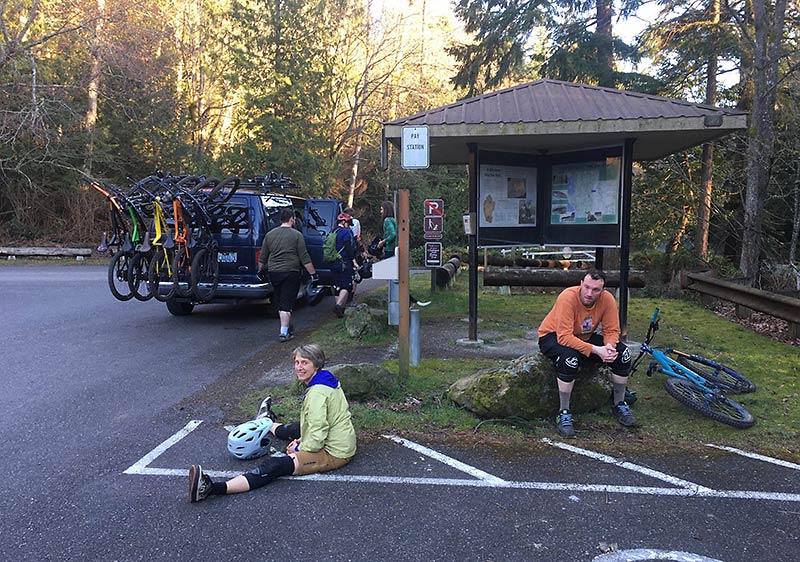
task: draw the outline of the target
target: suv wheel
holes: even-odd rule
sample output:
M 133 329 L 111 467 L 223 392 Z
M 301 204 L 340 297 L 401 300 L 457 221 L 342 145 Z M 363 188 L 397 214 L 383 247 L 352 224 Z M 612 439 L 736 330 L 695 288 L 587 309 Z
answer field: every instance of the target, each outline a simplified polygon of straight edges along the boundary
M 166 301 L 166 305 L 168 310 L 172 315 L 179 316 L 184 316 L 190 314 L 193 310 L 194 304 L 190 302 L 181 302 L 171 299 Z

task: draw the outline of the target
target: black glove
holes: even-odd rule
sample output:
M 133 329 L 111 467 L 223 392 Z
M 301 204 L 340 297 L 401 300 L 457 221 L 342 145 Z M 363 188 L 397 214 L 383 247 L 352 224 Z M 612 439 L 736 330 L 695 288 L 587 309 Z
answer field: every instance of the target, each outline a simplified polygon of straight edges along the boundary
M 268 280 L 268 272 L 266 268 L 259 270 L 257 273 L 258 278 L 263 282 L 267 282 Z
M 312 283 L 318 283 L 319 281 L 319 277 L 317 273 L 313 273 L 310 277 Z

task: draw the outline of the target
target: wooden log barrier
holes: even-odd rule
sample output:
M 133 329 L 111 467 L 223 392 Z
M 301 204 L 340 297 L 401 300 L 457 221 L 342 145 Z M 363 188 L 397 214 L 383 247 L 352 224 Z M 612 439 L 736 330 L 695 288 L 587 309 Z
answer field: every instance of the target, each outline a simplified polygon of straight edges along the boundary
M 574 270 L 515 268 L 487 267 L 484 271 L 483 286 L 529 286 L 566 287 L 578 285 L 586 274 L 586 270 Z M 628 288 L 641 288 L 645 286 L 644 271 L 630 270 L 628 278 Z M 616 270 L 606 270 L 606 287 L 619 287 L 620 272 Z
M 87 248 L 72 248 L 50 247 L 0 247 L 0 255 L 26 257 L 34 256 L 51 257 L 58 257 L 62 256 L 71 257 L 87 257 L 91 256 L 92 250 Z
M 450 280 L 454 278 L 460 269 L 461 265 L 461 260 L 457 257 L 451 257 L 444 265 L 436 269 L 436 283 L 437 287 L 446 287 L 450 281 Z
M 521 256 L 512 257 L 508 256 L 489 255 L 486 259 L 488 266 L 519 267 L 553 268 L 564 269 L 587 269 L 593 266 L 593 262 L 583 261 L 574 261 L 550 259 L 534 259 Z

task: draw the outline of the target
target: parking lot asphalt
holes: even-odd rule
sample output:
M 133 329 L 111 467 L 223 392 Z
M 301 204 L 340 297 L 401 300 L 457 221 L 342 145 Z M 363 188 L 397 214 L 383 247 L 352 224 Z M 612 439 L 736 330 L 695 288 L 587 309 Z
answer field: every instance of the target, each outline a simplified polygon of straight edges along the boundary
M 211 307 L 187 318 L 171 318 L 160 303 L 119 303 L 107 293 L 104 268 L 0 268 L 3 353 L 0 357 L 0 468 L 5 486 L 0 498 L 0 559 L 12 561 L 281 561 L 294 559 L 344 561 L 594 561 L 651 560 L 746 562 L 755 560 L 796 561 L 800 550 L 800 472 L 797 466 L 700 444 L 691 450 L 624 454 L 582 446 L 580 439 L 568 443 L 537 438 L 517 447 L 489 447 L 474 442 L 391 435 L 361 439 L 356 459 L 338 472 L 300 479 L 283 479 L 253 493 L 189 504 L 187 468 L 197 462 L 221 478 L 254 466 L 229 457 L 225 449 L 229 386 L 241 394 L 250 365 L 289 353 L 274 341 L 274 321 L 250 309 Z M 261 378 L 285 371 L 286 364 L 261 366 Z M 307 309 L 297 319 L 310 325 L 318 309 Z
M 800 465 L 709 447 L 707 454 L 655 454 L 632 458 L 618 458 L 571 443 L 541 438 L 524 451 L 487 450 L 481 447 L 466 448 L 444 442 L 419 443 L 389 434 L 362 444 L 354 461 L 337 472 L 282 480 L 264 489 L 236 497 L 214 498 L 179 510 L 188 513 L 198 512 L 214 520 L 233 509 L 251 513 L 265 509 L 276 510 L 281 521 L 288 522 L 294 513 L 301 527 L 292 551 L 302 557 L 318 557 L 325 536 L 335 537 L 336 546 L 323 559 L 338 560 L 616 560 L 609 556 L 618 552 L 618 560 L 710 560 L 737 562 L 767 557 L 772 560 L 796 560 L 800 506 Z M 257 464 L 256 460 L 245 464 L 228 456 L 224 451 L 225 427 L 193 419 L 160 444 L 125 471 L 126 477 L 171 482 L 169 498 L 177 504 L 186 501 L 186 466 L 197 461 L 216 478 L 228 478 Z M 269 543 L 280 549 L 280 540 Z

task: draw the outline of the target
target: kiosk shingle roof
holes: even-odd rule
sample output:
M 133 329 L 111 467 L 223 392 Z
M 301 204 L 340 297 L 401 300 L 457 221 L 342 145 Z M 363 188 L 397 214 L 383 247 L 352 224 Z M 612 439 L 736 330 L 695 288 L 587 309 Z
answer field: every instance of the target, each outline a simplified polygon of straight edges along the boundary
M 397 146 L 403 126 L 428 125 L 431 145 L 431 163 L 466 163 L 466 142 L 475 142 L 482 149 L 522 152 L 560 152 L 620 144 L 626 138 L 634 138 L 634 158 L 640 160 L 659 158 L 746 127 L 746 113 L 739 111 L 652 95 L 548 79 L 542 79 L 489 93 L 384 123 L 384 131 L 388 140 Z

